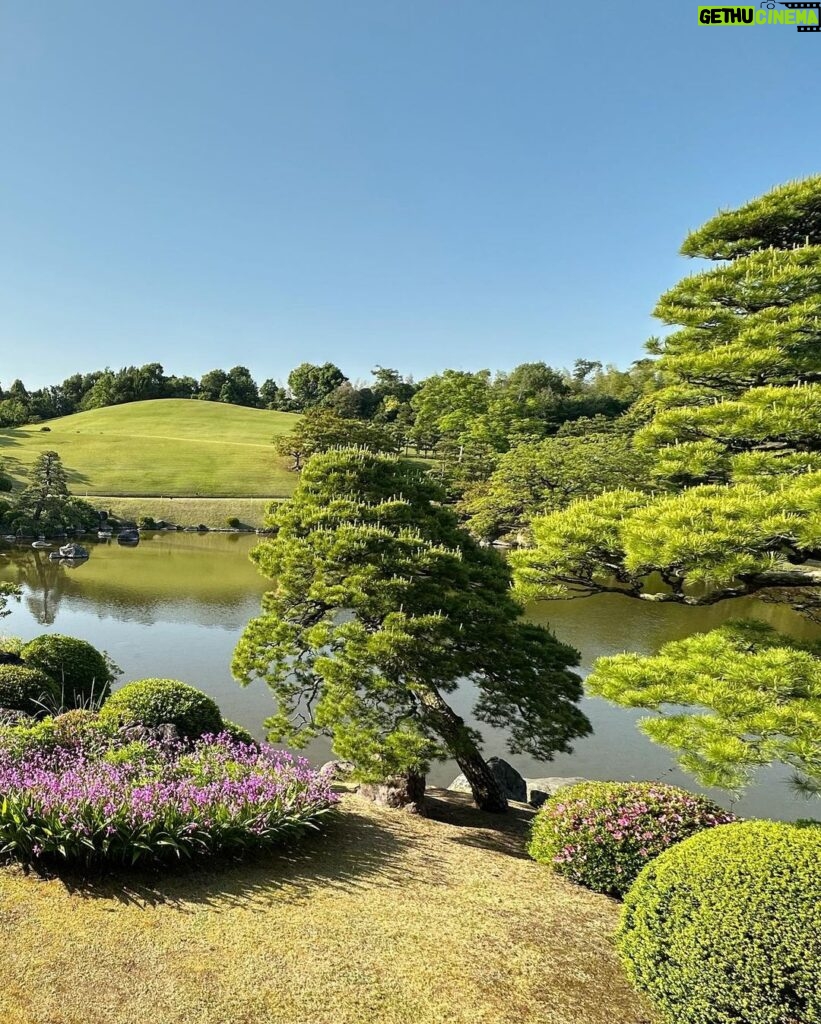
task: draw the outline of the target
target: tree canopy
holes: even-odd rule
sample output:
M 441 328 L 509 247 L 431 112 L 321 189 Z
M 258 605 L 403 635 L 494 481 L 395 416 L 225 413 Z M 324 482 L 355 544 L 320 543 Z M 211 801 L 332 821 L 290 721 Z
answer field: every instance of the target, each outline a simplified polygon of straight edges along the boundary
M 684 242 L 684 253 L 732 261 L 689 277 L 662 296 L 655 313 L 675 331 L 648 346 L 656 358 L 652 390 L 639 399 L 629 416 L 641 425 L 634 442 L 648 457 L 657 485 L 668 493 L 650 494 L 633 489 L 611 490 L 533 519 L 534 548 L 513 555 L 518 588 L 527 597 L 557 598 L 611 592 L 646 600 L 702 604 L 755 593 L 790 601 L 803 610 L 818 606 L 821 593 L 821 415 L 821 176 L 779 188 L 735 211 L 720 214 Z M 754 765 L 777 759 L 794 765 L 806 786 L 818 783 L 818 663 L 814 654 L 751 626 L 738 626 L 664 647 L 656 657 L 629 654 L 599 661 L 589 683 L 595 692 L 632 707 L 677 704 L 709 710 L 707 715 L 675 714 L 644 724 L 645 732 L 675 749 L 682 765 L 714 784 L 737 785 Z
M 680 766 L 694 774 L 702 784 L 737 790 L 747 783 L 756 768 L 777 761 L 792 767 L 796 785 L 806 793 L 821 793 L 821 658 L 818 644 L 803 645 L 760 622 L 737 621 L 706 633 L 665 644 L 655 656 L 645 657 L 630 653 L 600 659 L 587 682 L 590 692 L 627 707 L 652 709 L 660 715 L 641 720 L 640 727 L 651 739 L 674 749 Z
M 511 595 L 509 567 L 494 551 L 481 548 L 458 524 L 454 512 L 442 505 L 443 491 L 417 466 L 389 455 L 347 449 L 314 456 L 305 467 L 294 498 L 272 509 L 268 521 L 276 536 L 259 544 L 252 556 L 263 575 L 275 581 L 275 589 L 264 596 L 262 614 L 248 624 L 234 654 L 233 673 L 242 683 L 261 676 L 272 690 L 277 708 L 268 724 L 273 739 L 301 745 L 320 733 L 332 737 L 335 752 L 354 761 L 362 778 L 380 779 L 408 771 L 424 772 L 432 758 L 454 756 L 469 779 L 479 806 L 502 811 L 507 803 L 478 750 L 480 739 L 451 708 L 444 696 L 466 685 L 475 687 L 474 715 L 478 720 L 508 730 L 511 748 L 547 760 L 590 729 L 577 705 L 582 685 L 571 669 L 579 655 L 543 628 L 521 620 L 521 608 Z

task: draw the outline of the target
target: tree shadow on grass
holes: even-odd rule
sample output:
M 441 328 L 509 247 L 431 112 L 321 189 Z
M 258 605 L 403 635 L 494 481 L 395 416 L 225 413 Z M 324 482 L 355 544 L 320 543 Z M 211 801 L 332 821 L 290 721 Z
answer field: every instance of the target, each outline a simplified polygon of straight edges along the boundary
M 507 814 L 491 814 L 477 810 L 468 796 L 443 790 L 426 793 L 426 814 L 430 819 L 456 826 L 460 831 L 451 840 L 458 844 L 507 855 L 520 859 L 529 860 L 526 848 L 534 811 L 529 808 L 511 803 Z
M 319 833 L 311 833 L 280 849 L 236 859 L 225 857 L 182 862 L 161 868 L 114 869 L 94 874 L 62 869 L 44 877 L 57 878 L 72 895 L 143 907 L 169 906 L 183 913 L 194 913 L 203 906 L 217 910 L 240 906 L 263 914 L 273 902 L 301 902 L 318 890 L 338 889 L 347 892 L 374 886 L 400 888 L 414 878 L 432 879 L 437 873 L 437 861 L 415 850 L 411 864 L 406 856 L 408 843 L 404 834 L 385 827 L 372 817 L 347 809 L 342 813 L 329 816 Z

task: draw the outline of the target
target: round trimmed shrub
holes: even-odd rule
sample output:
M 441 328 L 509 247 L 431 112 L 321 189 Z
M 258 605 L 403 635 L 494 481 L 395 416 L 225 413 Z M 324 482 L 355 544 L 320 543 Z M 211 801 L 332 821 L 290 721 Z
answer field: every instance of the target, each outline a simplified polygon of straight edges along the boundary
M 210 697 L 193 687 L 178 680 L 164 679 L 145 679 L 127 684 L 111 696 L 100 712 L 101 720 L 123 726 L 142 725 L 151 728 L 167 723 L 175 724 L 181 736 L 192 739 L 207 733 L 219 733 L 222 728 L 222 718 L 218 706 Z
M 110 685 L 114 677 L 110 664 L 104 655 L 89 643 L 83 640 L 58 634 L 47 634 L 36 638 L 23 646 L 19 654 L 26 664 L 48 673 L 56 681 L 58 694 L 62 694 L 63 703 L 68 707 L 82 706 L 91 703 L 98 704 L 110 694 Z
M 534 820 L 529 852 L 536 861 L 549 864 L 560 874 L 597 892 L 619 897 L 625 893 L 646 864 L 672 845 L 706 828 L 735 821 L 735 816 L 706 799 L 679 788 L 652 782 L 585 782 L 566 787 L 544 804 Z
M 44 711 L 43 704 L 49 705 L 59 698 L 59 690 L 52 677 L 37 668 L 19 664 L 0 664 L 0 708 L 23 712 L 29 715 L 42 715 Z
M 648 995 L 664 1021 L 679 1024 L 820 1024 L 821 1015 L 821 828 L 817 824 L 797 825 L 752 820 L 699 834 L 669 850 L 645 868 L 626 897 L 617 938 L 617 948 L 633 985 Z
M 228 735 L 234 741 L 246 744 L 258 746 L 258 742 L 248 730 L 238 724 L 228 720 L 223 720 L 221 728 L 221 732 Z

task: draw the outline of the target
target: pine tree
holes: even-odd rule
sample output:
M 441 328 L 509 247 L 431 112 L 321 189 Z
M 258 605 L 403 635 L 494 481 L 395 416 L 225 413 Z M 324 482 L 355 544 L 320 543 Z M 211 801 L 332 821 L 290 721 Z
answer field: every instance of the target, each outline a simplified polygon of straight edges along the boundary
M 243 684 L 258 676 L 266 680 L 276 700 L 276 713 L 268 722 L 271 738 L 300 746 L 319 734 L 331 737 L 336 754 L 354 761 L 361 779 L 374 781 L 409 772 L 424 773 L 432 759 L 453 756 L 468 779 L 478 806 L 502 812 L 507 802 L 480 752 L 480 735 L 467 725 L 444 698 L 469 682 L 476 688 L 475 718 L 510 732 L 510 749 L 548 760 L 590 729 L 576 703 L 582 694 L 579 677 L 570 670 L 579 656 L 545 629 L 521 620 L 521 607 L 511 595 L 509 567 L 494 551 L 482 548 L 458 527 L 454 513 L 442 504 L 443 492 L 419 467 L 393 456 L 357 450 L 336 450 L 314 456 L 306 465 L 293 498 L 271 510 L 269 524 L 277 533 L 254 549 L 253 557 L 261 572 L 277 584 L 264 598 L 262 615 L 249 623 L 234 654 L 233 672 Z
M 521 595 L 551 598 L 613 592 L 639 599 L 697 605 L 762 592 L 809 610 L 821 603 L 821 572 L 816 565 L 821 549 L 821 176 L 779 188 L 735 211 L 720 214 L 685 240 L 683 254 L 730 262 L 685 279 L 662 297 L 655 313 L 678 331 L 651 343 L 660 388 L 636 404 L 632 415 L 645 421 L 635 440 L 652 458 L 655 478 L 670 493 L 654 496 L 637 491 L 616 490 L 533 520 L 534 548 L 512 556 Z M 821 663 L 817 654 L 747 623 L 668 645 L 652 658 L 629 654 L 599 660 L 588 683 L 592 691 L 627 707 L 648 707 L 663 713 L 642 725 L 651 738 L 672 747 L 681 764 L 706 783 L 738 788 L 756 766 L 776 759 L 793 766 L 804 789 L 821 791 Z M 692 708 L 692 712 L 666 714 L 672 704 Z

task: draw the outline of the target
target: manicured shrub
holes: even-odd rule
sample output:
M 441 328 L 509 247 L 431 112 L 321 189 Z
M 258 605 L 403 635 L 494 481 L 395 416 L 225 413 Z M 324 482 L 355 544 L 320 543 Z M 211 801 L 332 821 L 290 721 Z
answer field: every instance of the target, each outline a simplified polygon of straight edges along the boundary
M 678 1024 L 819 1024 L 821 1017 L 821 829 L 816 823 L 802 826 L 754 820 L 700 833 L 666 852 L 644 869 L 625 899 L 616 945 L 632 982 L 651 999 L 663 1021 Z
M 129 683 L 112 695 L 101 711 L 101 720 L 123 726 L 142 725 L 151 728 L 167 723 L 175 725 L 182 737 L 195 738 L 207 733 L 219 733 L 222 727 L 222 718 L 218 706 L 210 697 L 193 687 L 180 681 L 167 679 L 146 679 Z
M 7 661 L 21 660 L 20 653 L 25 642 L 19 637 L 4 636 L 6 637 L 0 637 L 0 660 Z
M 328 784 L 303 760 L 280 750 L 237 743 L 224 733 L 171 749 L 140 742 L 103 753 L 83 746 L 29 748 L 21 752 L 0 747 L 0 848 L 5 858 L 28 863 L 43 861 L 82 864 L 164 862 L 223 852 L 241 852 L 276 845 L 314 825 L 336 800 Z
M 115 668 L 106 656 L 86 641 L 58 634 L 47 634 L 36 638 L 23 646 L 20 655 L 27 665 L 38 668 L 47 673 L 55 680 L 63 707 L 69 708 L 100 704 L 108 696 Z
M 549 864 L 560 874 L 595 891 L 615 896 L 623 896 L 646 863 L 674 844 L 705 828 L 734 821 L 735 817 L 705 798 L 675 787 L 652 782 L 586 782 L 567 787 L 546 802 L 534 820 L 529 852 L 536 861 Z
M 223 720 L 221 730 L 224 733 L 228 735 L 233 739 L 239 742 L 249 744 L 255 744 L 258 742 L 248 730 L 236 723 L 227 720 Z
M 49 706 L 58 696 L 58 688 L 51 676 L 37 668 L 23 664 L 0 664 L 0 708 L 10 709 L 32 715 L 42 715 L 45 710 L 43 705 Z
M 137 524 L 140 529 L 149 530 L 153 530 L 157 528 L 157 524 L 154 518 L 150 516 L 142 516 L 137 519 Z
M 240 527 L 241 523 L 238 517 L 234 516 L 227 518 L 226 522 L 229 528 L 236 529 Z

